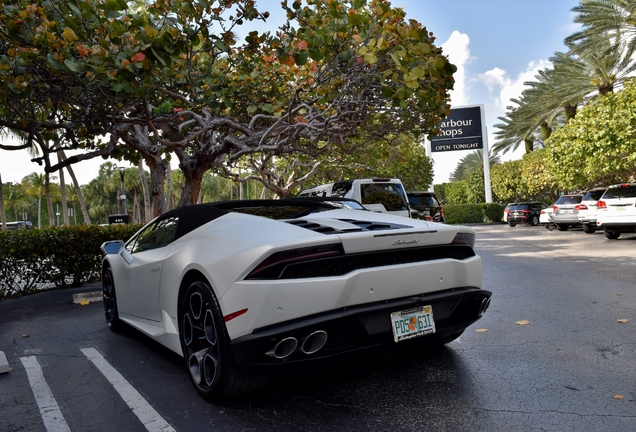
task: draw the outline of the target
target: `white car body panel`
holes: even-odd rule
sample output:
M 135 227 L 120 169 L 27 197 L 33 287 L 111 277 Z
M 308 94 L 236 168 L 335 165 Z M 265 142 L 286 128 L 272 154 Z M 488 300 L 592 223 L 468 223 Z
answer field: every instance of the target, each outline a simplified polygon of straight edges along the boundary
M 342 242 L 346 253 L 408 248 L 450 244 L 458 232 L 474 234 L 471 228 L 434 223 L 392 215 L 342 209 L 314 213 L 298 219 L 334 227 L 342 231 L 359 228 L 341 219 L 364 220 L 406 225 L 404 229 L 380 230 L 375 232 L 357 231 L 326 235 L 281 221 L 239 213 L 229 213 L 188 233 L 165 247 L 134 254 L 130 265 L 118 253 L 105 256 L 113 271 L 121 320 L 150 336 L 182 356 L 178 332 L 178 297 L 182 282 L 189 272 L 196 271 L 208 280 L 217 297 L 224 315 L 246 309 L 246 313 L 226 323 L 230 340 L 248 334 L 254 329 L 340 308 L 464 286 L 482 288 L 481 258 L 477 256 L 463 260 L 446 259 L 355 270 L 343 276 L 305 279 L 245 280 L 246 276 L 264 259 L 277 251 Z

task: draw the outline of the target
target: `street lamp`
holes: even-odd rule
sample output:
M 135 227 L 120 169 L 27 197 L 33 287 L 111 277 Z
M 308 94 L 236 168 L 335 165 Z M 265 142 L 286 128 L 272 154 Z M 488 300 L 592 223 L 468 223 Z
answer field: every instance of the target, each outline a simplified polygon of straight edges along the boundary
M 127 214 L 126 202 L 126 198 L 124 186 L 124 175 L 126 168 L 124 167 L 118 167 L 115 169 L 119 170 L 120 174 L 121 182 L 121 194 L 119 198 L 121 199 L 121 204 L 122 214 Z

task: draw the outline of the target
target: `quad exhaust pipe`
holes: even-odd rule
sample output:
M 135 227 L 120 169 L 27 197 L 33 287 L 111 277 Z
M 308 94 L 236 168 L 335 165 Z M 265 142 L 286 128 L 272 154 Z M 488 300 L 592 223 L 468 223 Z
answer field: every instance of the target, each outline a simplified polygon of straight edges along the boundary
M 317 352 L 325 346 L 328 337 L 326 332 L 321 330 L 313 332 L 301 339 L 300 348 L 299 347 L 299 340 L 294 337 L 288 337 L 284 338 L 275 344 L 265 355 L 281 360 L 287 358 L 298 350 L 307 355 L 315 354 Z
M 490 304 L 490 298 L 484 298 L 481 303 L 480 307 L 479 308 L 479 316 L 482 316 L 487 310 Z

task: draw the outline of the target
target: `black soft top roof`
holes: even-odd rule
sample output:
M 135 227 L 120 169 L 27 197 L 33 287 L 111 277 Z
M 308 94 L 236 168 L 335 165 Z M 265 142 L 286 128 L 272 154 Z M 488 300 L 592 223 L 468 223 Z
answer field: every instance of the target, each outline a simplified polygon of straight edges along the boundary
M 329 201 L 353 201 L 355 200 L 332 197 L 322 197 L 320 198 L 294 198 L 275 200 L 271 199 L 263 200 L 247 200 L 212 202 L 180 207 L 164 213 L 157 218 L 156 222 L 174 217 L 178 217 L 177 229 L 175 235 L 175 240 L 207 223 L 231 212 L 238 212 L 261 216 L 272 217 L 270 212 L 266 214 L 256 211 L 249 211 L 253 209 L 292 208 L 296 209 L 290 214 L 286 212 L 280 212 L 281 218 L 288 218 L 299 217 L 303 213 L 302 208 L 308 211 L 321 209 L 328 210 L 339 208 L 329 203 Z

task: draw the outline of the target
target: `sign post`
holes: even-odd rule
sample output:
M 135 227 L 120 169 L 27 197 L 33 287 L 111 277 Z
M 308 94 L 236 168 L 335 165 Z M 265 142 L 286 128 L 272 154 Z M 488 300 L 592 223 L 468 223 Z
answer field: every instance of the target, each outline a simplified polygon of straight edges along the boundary
M 475 150 L 482 149 L 483 156 L 484 174 L 485 198 L 488 203 L 492 202 L 492 195 L 490 178 L 489 155 L 483 105 L 476 105 L 451 109 L 449 114 L 441 124 L 441 134 L 435 137 L 431 137 L 430 146 L 431 153 L 438 152 L 466 150 Z

